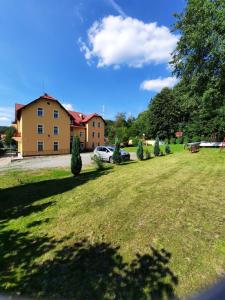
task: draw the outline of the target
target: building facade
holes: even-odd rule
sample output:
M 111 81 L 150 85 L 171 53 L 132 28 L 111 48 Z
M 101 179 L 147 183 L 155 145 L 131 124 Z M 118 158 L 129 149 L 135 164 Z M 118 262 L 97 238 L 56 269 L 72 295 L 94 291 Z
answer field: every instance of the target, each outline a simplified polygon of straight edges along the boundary
M 103 145 L 104 141 L 105 121 L 101 116 L 95 113 L 88 115 L 81 113 L 66 110 L 58 100 L 46 94 L 44 95 L 26 105 L 18 104 L 15 105 L 15 121 L 12 125 L 17 129 L 14 139 L 18 144 L 18 152 L 23 156 L 43 155 L 62 154 L 67 154 L 71 152 L 72 141 L 74 134 L 78 136 L 80 140 L 81 150 L 93 150 L 98 145 Z

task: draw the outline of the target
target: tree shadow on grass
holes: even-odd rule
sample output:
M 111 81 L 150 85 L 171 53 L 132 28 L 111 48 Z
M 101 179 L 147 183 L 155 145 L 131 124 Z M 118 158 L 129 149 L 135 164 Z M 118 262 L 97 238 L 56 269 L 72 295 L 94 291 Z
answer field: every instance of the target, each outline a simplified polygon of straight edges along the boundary
M 88 181 L 96 179 L 101 176 L 105 175 L 109 173 L 109 171 L 105 170 L 103 171 L 90 171 L 83 173 L 76 177 L 73 176 L 60 179 L 55 179 L 25 184 L 4 189 L 0 189 L 0 221 L 7 221 L 18 218 L 22 216 L 26 216 L 32 213 L 36 212 L 40 212 L 46 209 L 49 205 L 54 205 L 55 201 L 51 200 L 46 202 L 47 203 L 35 204 L 34 202 L 60 194 L 61 194 L 83 184 L 84 184 Z
M 130 263 L 126 263 L 123 258 L 119 253 L 119 248 L 103 242 L 99 243 L 91 243 L 84 239 L 70 246 L 66 246 L 62 247 L 66 238 L 62 240 L 56 240 L 45 236 L 36 238 L 27 232 L 19 233 L 12 230 L 1 232 L 0 241 L 0 275 L 1 279 L 0 292 L 21 295 L 35 299 L 39 298 L 44 299 L 133 299 L 175 299 L 175 294 L 174 289 L 178 282 L 177 278 L 169 268 L 171 254 L 164 250 L 159 251 L 152 247 L 150 253 L 142 255 L 137 253 L 135 257 Z M 57 244 L 61 249 L 54 252 L 54 258 L 47 260 L 41 264 L 34 260 L 50 251 L 53 251 Z

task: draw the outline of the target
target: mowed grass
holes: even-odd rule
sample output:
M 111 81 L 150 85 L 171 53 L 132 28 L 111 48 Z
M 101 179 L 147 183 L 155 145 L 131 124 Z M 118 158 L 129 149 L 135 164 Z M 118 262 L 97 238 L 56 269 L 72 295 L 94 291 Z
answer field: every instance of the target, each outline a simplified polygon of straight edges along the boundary
M 225 175 L 225 152 L 220 153 L 218 149 L 202 149 L 199 153 L 191 154 L 177 146 L 179 150 L 170 155 L 139 162 L 132 162 L 117 166 L 107 165 L 106 170 L 99 172 L 87 167 L 77 178 L 71 176 L 69 170 L 59 169 L 22 172 L 11 172 L 0 176 L 0 293 L 22 294 L 35 297 L 74 299 L 154 299 L 158 298 L 163 299 L 175 294 L 182 298 L 212 284 L 225 273 L 225 193 L 224 189 Z

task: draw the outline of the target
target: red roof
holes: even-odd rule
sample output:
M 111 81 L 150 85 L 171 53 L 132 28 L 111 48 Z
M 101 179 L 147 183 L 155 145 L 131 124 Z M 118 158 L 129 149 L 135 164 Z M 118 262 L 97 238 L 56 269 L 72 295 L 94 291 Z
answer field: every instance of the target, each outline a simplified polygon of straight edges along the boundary
M 101 116 L 96 113 L 91 113 L 93 114 L 86 115 L 80 112 L 71 111 L 67 110 L 67 111 L 69 114 L 73 119 L 75 124 L 73 125 L 77 126 L 81 126 L 85 123 L 86 123 L 94 117 L 100 117 L 103 119 Z M 54 100 L 56 101 L 62 106 L 58 101 L 58 100 L 51 96 L 46 93 L 44 95 L 26 105 L 20 104 L 15 104 L 15 110 L 16 114 L 18 112 L 24 107 L 28 105 L 33 102 L 42 98 L 49 100 Z M 66 110 L 65 107 L 64 109 Z
M 22 104 L 17 104 L 16 102 L 15 106 L 15 110 L 16 112 L 23 107 L 25 106 Z

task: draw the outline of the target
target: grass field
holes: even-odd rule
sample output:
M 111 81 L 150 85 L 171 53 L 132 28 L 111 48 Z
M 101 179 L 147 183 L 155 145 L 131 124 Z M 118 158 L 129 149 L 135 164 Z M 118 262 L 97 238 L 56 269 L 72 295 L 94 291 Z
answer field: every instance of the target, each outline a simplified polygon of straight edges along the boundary
M 90 168 L 86 169 L 77 178 L 71 177 L 69 170 L 59 169 L 24 172 L 11 172 L 0 176 L 0 292 L 36 297 L 75 299 L 158 299 L 164 299 L 175 294 L 181 298 L 209 285 L 225 273 L 225 194 L 224 190 L 225 174 L 225 152 L 219 153 L 219 149 L 203 150 L 193 155 L 176 146 L 174 154 L 139 162 L 132 162 L 117 166 L 108 165 L 104 171 L 96 171 Z

